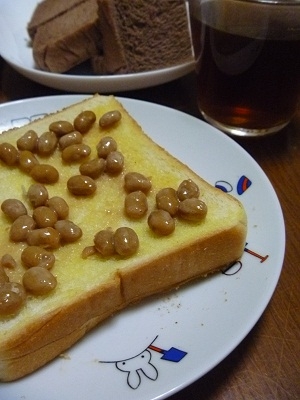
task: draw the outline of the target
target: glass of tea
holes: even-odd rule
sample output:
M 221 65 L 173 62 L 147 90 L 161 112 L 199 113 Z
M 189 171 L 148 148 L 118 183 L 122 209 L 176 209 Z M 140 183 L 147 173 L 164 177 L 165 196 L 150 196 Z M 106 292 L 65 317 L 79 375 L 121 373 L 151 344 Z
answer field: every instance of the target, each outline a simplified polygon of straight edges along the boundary
M 299 104 L 300 80 L 300 0 L 189 0 L 190 18 L 196 63 L 197 81 L 197 99 L 199 109 L 206 121 L 227 133 L 240 136 L 261 136 L 279 131 L 290 122 Z

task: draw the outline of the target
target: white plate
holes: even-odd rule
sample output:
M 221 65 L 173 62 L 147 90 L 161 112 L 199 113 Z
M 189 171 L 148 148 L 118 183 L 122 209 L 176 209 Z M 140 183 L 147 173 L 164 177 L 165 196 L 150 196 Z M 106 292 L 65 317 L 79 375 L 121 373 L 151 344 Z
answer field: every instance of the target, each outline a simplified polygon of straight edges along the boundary
M 60 398 L 66 400 L 84 399 L 88 400 L 101 399 L 145 400 L 166 398 L 201 377 L 226 357 L 248 333 L 262 314 L 272 295 L 280 275 L 285 249 L 285 230 L 281 208 L 275 193 L 267 177 L 252 158 L 230 138 L 202 121 L 178 111 L 150 103 L 122 98 L 119 99 L 153 139 L 192 168 L 210 182 L 230 192 L 241 200 L 246 207 L 249 223 L 246 249 L 240 261 L 225 274 L 219 273 L 200 282 L 191 283 L 177 291 L 144 302 L 121 312 L 97 328 L 69 350 L 64 358 L 58 358 L 30 376 L 12 383 L 0 384 L 1 400 L 50 400 Z M 68 95 L 24 100 L 0 106 L 0 130 L 23 124 L 43 113 L 52 112 L 78 100 L 83 97 Z M 174 355 L 167 351 L 173 347 L 187 353 L 179 362 L 166 361 L 162 356 L 173 359 Z M 131 375 L 132 380 L 127 381 L 127 374 L 116 367 L 125 368 L 124 364 L 115 362 L 126 360 L 129 368 L 135 367 Z M 148 349 L 143 355 L 152 357 L 150 365 L 133 358 Z
M 114 76 L 98 76 L 92 75 L 89 66 L 78 67 L 74 75 L 68 74 L 61 74 L 45 72 L 35 68 L 31 47 L 29 45 L 29 37 L 26 28 L 34 9 L 40 0 L 0 0 L 0 54 L 13 68 L 26 77 L 38 83 L 57 89 L 81 93 L 93 93 L 97 92 L 104 93 L 139 89 L 157 85 L 174 80 L 192 71 L 194 67 L 193 63 L 187 63 L 172 67 L 149 72 Z

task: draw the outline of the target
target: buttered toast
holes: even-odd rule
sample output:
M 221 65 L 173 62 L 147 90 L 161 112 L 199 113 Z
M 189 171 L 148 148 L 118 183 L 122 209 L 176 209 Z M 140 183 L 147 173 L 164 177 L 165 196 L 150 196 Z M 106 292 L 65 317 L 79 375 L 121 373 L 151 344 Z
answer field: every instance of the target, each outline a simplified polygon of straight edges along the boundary
M 71 346 L 101 321 L 130 304 L 151 295 L 169 290 L 198 277 L 203 277 L 232 263 L 240 257 L 244 249 L 247 227 L 246 215 L 241 202 L 213 187 L 151 140 L 137 123 L 114 97 L 96 95 L 88 99 L 23 127 L 0 134 L 0 178 L 6 188 L 0 192 L 1 211 L 0 220 L 0 381 L 11 381 L 30 373 L 51 360 Z M 34 255 L 24 257 L 30 248 L 35 251 Z M 86 117 L 83 123 L 77 116 L 84 112 Z M 60 207 L 55 207 L 53 199 L 60 199 Z M 39 279 L 39 273 L 47 270 L 45 278 Z M 67 121 L 73 125 L 69 128 L 59 121 Z M 32 189 L 40 188 L 38 195 Z M 15 298 L 10 305 L 9 298 Z

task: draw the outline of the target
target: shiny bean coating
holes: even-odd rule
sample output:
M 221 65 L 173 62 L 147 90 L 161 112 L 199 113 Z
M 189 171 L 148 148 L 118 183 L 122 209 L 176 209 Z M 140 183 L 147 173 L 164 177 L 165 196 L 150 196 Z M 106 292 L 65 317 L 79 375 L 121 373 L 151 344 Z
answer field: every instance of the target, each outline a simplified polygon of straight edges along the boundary
M 1 258 L 0 265 L 5 268 L 11 269 L 15 269 L 17 265 L 17 264 L 14 258 L 9 254 L 4 254 Z
M 58 220 L 65 219 L 68 217 L 69 213 L 69 207 L 67 203 L 62 197 L 58 196 L 54 196 L 49 199 L 48 199 L 46 204 L 47 206 L 48 207 L 55 212 Z
M 45 205 L 48 199 L 48 191 L 46 187 L 42 184 L 37 183 L 30 185 L 30 186 L 27 192 L 27 196 L 33 208 L 34 208 Z
M 182 218 L 189 221 L 200 221 L 204 219 L 207 213 L 207 207 L 205 203 L 201 200 L 196 198 L 190 198 L 184 200 L 180 202 L 179 206 L 178 215 Z
M 74 128 L 72 124 L 68 121 L 63 120 L 59 120 L 59 121 L 52 122 L 49 126 L 49 130 L 53 132 L 59 137 L 74 131 Z
M 90 155 L 91 151 L 91 148 L 87 145 L 81 143 L 79 144 L 73 144 L 63 149 L 62 154 L 62 158 L 64 162 L 69 162 L 67 163 L 74 162 L 78 162 L 86 158 Z
M 99 178 L 105 169 L 106 165 L 106 163 L 105 159 L 101 158 L 96 158 L 85 162 L 80 165 L 79 170 L 82 175 L 85 175 L 95 179 Z
M 128 227 L 121 227 L 116 230 L 114 234 L 114 245 L 116 253 L 124 257 L 127 257 L 132 255 L 136 253 L 139 247 L 139 240 L 137 235 L 135 231 L 132 229 Z
M 9 166 L 13 166 L 17 164 L 18 162 L 19 157 L 19 153 L 18 151 L 12 144 L 4 142 L 0 144 L 0 160 L 2 160 L 5 164 Z
M 53 274 L 48 270 L 42 267 L 37 266 L 29 269 L 24 273 L 23 278 L 23 284 L 26 290 L 27 290 L 35 295 L 44 295 L 50 292 L 55 288 L 57 284 L 57 280 Z
M 93 246 L 88 246 L 84 248 L 81 255 L 82 258 L 85 259 L 93 255 L 97 252 L 96 248 Z
M 5 316 L 13 315 L 20 311 L 25 303 L 26 299 L 26 292 L 24 288 L 21 284 L 13 282 L 7 282 L 0 285 L 0 315 Z
M 59 174 L 56 168 L 48 164 L 38 164 L 33 167 L 30 172 L 31 177 L 36 181 L 40 183 L 50 184 L 52 183 L 56 183 L 59 179 Z
M 134 219 L 138 219 L 143 217 L 147 213 L 148 209 L 148 203 L 146 195 L 141 191 L 136 191 L 129 193 L 125 198 L 125 212 L 127 216 Z
M 60 245 L 60 236 L 58 232 L 52 227 L 45 227 L 47 228 L 42 228 L 31 230 L 28 232 L 27 237 L 26 239 L 29 246 L 39 246 L 45 248 L 51 249 L 55 249 L 59 247 Z
M 115 254 L 114 241 L 114 234 L 112 230 L 110 229 L 107 229 L 97 232 L 94 238 L 94 246 L 98 253 L 105 257 L 111 256 Z
M 174 232 L 175 228 L 175 221 L 167 211 L 163 210 L 155 210 L 150 213 L 150 214 L 148 218 L 148 224 L 150 228 L 154 233 L 158 235 L 165 236 L 169 235 Z
M 101 116 L 100 121 L 99 119 L 99 124 L 101 128 L 108 128 L 120 121 L 122 116 L 119 110 L 113 110 L 108 112 L 107 112 Z
M 118 174 L 121 172 L 122 172 L 124 165 L 124 157 L 121 152 L 117 151 L 111 151 L 113 152 L 109 153 L 106 159 L 106 172 L 113 175 Z
M 72 243 L 80 239 L 82 235 L 82 231 L 80 227 L 71 221 L 67 220 L 60 220 L 55 223 L 54 227 L 59 234 L 60 236 L 60 241 L 63 243 Z
M 29 130 L 22 136 L 17 140 L 17 148 L 20 150 L 27 150 L 33 152 L 35 152 L 37 145 L 38 137 L 37 133 L 33 130 Z
M 27 215 L 27 210 L 25 206 L 20 200 L 16 199 L 7 199 L 3 201 L 1 205 L 1 209 L 3 212 L 10 220 L 15 221 L 19 216 L 23 215 Z
M 65 149 L 67 147 L 71 145 L 77 144 L 81 144 L 83 139 L 81 133 L 77 131 L 73 131 L 73 132 L 67 134 L 60 137 L 59 140 L 59 145 L 61 149 Z
M 9 237 L 11 241 L 16 242 L 26 241 L 29 233 L 31 231 L 36 228 L 36 224 L 34 220 L 31 216 L 27 215 L 23 215 L 19 217 L 12 223 L 12 224 L 10 228 Z
M 109 136 L 105 136 L 107 137 L 103 137 L 99 142 L 96 147 L 97 149 L 97 153 L 99 158 L 107 158 L 108 154 L 112 152 L 117 150 L 117 145 L 116 140 Z
M 91 128 L 96 120 L 96 116 L 94 112 L 89 110 L 87 110 L 82 112 L 74 119 L 74 123 L 73 124 L 75 129 L 79 131 L 80 133 L 84 134 L 88 132 Z
M 172 188 L 162 188 L 156 195 L 156 204 L 158 209 L 161 209 L 167 211 L 171 216 L 175 216 L 177 214 L 179 206 L 179 199 L 178 201 L 176 190 Z
M 146 177 L 142 174 L 137 172 L 128 172 L 124 177 L 124 187 L 127 192 L 131 192 L 140 190 L 146 194 L 148 193 L 151 188 L 151 183 L 150 179 Z
M 0 286 L 4 283 L 9 282 L 9 278 L 6 273 L 2 265 L 0 265 Z
M 57 147 L 58 141 L 57 137 L 55 133 L 51 131 L 47 131 L 49 132 L 45 132 L 38 138 L 37 145 L 37 151 L 38 155 L 43 156 L 47 156 L 51 155 L 55 151 Z
M 38 228 L 53 227 L 57 221 L 57 216 L 55 212 L 48 207 L 46 206 L 42 206 L 35 208 L 33 211 L 32 216 L 35 221 Z
M 189 179 L 182 181 L 177 190 L 177 195 L 180 201 L 182 201 L 188 198 L 198 198 L 200 193 L 198 185 L 193 181 L 190 179 Z
M 74 195 L 79 196 L 89 196 L 95 193 L 95 192 L 97 188 L 96 184 L 94 180 L 88 176 L 82 175 L 77 175 L 70 177 L 67 183 L 68 190 Z
M 34 166 L 39 164 L 39 162 L 35 155 L 30 151 L 28 150 L 24 150 L 19 152 L 19 168 L 23 171 L 29 174 Z
M 54 254 L 39 246 L 28 246 L 22 251 L 21 256 L 21 260 L 23 264 L 26 268 L 30 268 L 32 267 L 39 266 L 47 269 L 51 269 L 54 265 L 55 261 L 55 256 Z

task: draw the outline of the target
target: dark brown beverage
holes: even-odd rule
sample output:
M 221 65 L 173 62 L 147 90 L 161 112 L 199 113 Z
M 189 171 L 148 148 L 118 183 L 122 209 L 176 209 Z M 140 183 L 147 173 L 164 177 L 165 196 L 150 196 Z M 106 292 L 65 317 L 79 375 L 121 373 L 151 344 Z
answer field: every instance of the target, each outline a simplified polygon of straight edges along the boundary
M 245 36 L 239 33 L 228 32 L 213 27 L 192 17 L 192 28 L 195 45 L 195 52 L 198 59 L 197 67 L 198 77 L 198 102 L 199 108 L 206 119 L 231 133 L 234 127 L 242 128 L 239 134 L 243 135 L 243 129 L 265 132 L 276 131 L 288 123 L 296 110 L 299 94 L 300 66 L 300 37 L 286 37 L 282 34 L 274 34 L 274 32 L 281 32 L 281 28 L 276 27 L 277 20 L 271 25 L 272 32 L 271 36 L 266 28 L 264 30 L 265 37 L 261 35 Z M 198 39 L 201 34 L 201 41 Z

